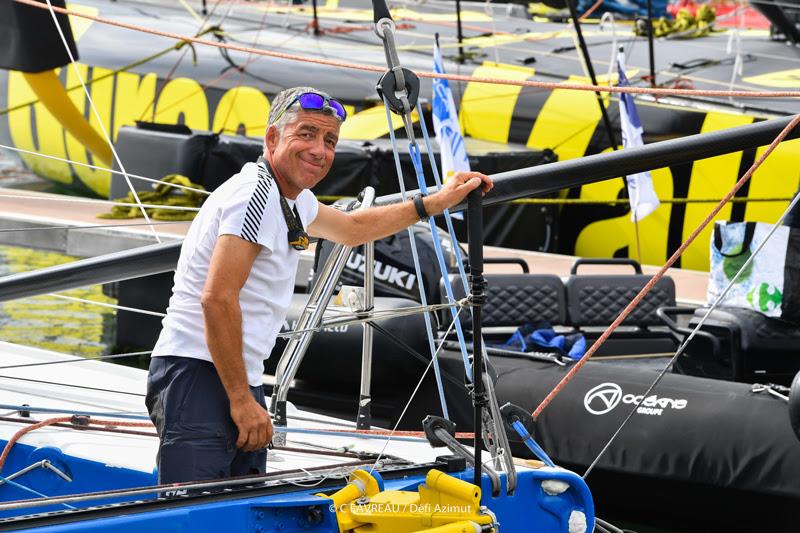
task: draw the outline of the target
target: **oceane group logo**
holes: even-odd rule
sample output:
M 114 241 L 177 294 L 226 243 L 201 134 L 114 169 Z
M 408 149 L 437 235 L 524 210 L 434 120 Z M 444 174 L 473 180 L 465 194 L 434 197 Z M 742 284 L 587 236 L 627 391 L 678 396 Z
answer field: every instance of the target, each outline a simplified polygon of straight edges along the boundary
M 584 405 L 587 411 L 594 415 L 602 415 L 608 413 L 618 405 L 622 398 L 622 390 L 620 386 L 615 383 L 607 382 L 594 387 L 587 392 L 584 398 Z

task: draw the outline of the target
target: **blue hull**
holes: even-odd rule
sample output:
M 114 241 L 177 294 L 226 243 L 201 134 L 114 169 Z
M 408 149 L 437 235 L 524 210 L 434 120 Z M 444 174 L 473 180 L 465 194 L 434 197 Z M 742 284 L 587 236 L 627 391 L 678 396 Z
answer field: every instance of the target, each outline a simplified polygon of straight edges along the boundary
M 304 483 L 320 482 L 315 487 L 303 488 L 287 482 L 277 481 L 189 496 L 158 498 L 152 493 L 122 498 L 69 502 L 71 509 L 61 504 L 0 511 L 0 529 L 18 529 L 53 532 L 199 532 L 244 531 L 257 533 L 303 531 L 339 531 L 337 518 L 329 499 L 315 495 L 321 492 L 330 494 L 344 486 L 344 481 L 313 478 Z M 513 495 L 492 496 L 490 480 L 484 475 L 481 503 L 495 514 L 504 531 L 568 532 L 570 519 L 583 516 L 590 532 L 594 523 L 594 509 L 591 495 L 584 481 L 573 472 L 543 468 L 536 470 L 519 470 L 518 489 Z M 14 478 L 13 482 L 0 485 L 0 502 L 37 498 L 37 493 L 51 497 L 106 490 L 153 486 L 155 475 L 122 468 L 116 468 L 63 454 L 60 449 L 48 447 L 39 448 L 18 444 L 12 450 L 2 472 L 5 477 L 45 458 L 73 481 L 67 481 L 49 469 L 38 468 Z M 412 467 L 405 470 L 382 471 L 386 490 L 416 491 L 425 481 L 426 468 Z M 548 493 L 541 486 L 547 480 L 565 482 L 559 494 Z M 449 474 L 468 482 L 472 482 L 473 472 L 469 469 Z

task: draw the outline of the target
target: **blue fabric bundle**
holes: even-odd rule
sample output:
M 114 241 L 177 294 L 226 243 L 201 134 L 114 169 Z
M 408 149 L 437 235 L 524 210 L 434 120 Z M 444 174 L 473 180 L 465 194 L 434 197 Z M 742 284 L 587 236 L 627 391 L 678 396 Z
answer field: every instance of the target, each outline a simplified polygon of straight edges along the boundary
M 505 349 L 524 352 L 541 351 L 549 351 L 575 359 L 580 359 L 586 351 L 586 341 L 583 333 L 577 333 L 566 335 L 557 334 L 550 324 L 543 320 L 532 323 L 527 323 L 518 328 L 506 343 L 501 346 Z

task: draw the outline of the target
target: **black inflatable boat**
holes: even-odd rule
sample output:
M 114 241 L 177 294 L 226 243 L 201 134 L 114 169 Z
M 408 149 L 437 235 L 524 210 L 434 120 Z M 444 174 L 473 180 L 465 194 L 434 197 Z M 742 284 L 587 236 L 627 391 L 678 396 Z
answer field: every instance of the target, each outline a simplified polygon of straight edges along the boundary
M 587 480 L 598 495 L 598 506 L 629 519 L 653 520 L 699 531 L 717 530 L 723 523 L 728 530 L 768 531 L 795 531 L 790 514 L 800 500 L 800 445 L 790 422 L 786 388 L 800 367 L 800 328 L 750 311 L 723 308 L 714 311 L 698 336 L 609 447 Z M 583 473 L 667 363 L 690 326 L 706 309 L 675 308 L 674 283 L 668 278 L 661 281 L 632 316 L 543 413 L 532 429 L 537 442 L 557 461 Z M 590 343 L 648 279 L 628 260 L 637 271 L 629 275 L 597 275 L 574 273 L 564 282 L 558 276 L 525 273 L 488 276 L 489 296 L 484 312 L 487 343 L 502 343 L 517 325 L 543 317 L 561 329 L 582 331 Z M 288 398 L 298 404 L 326 412 L 356 416 L 360 377 L 361 325 L 352 325 L 316 334 Z M 372 386 L 374 423 L 393 427 L 426 366 L 427 345 L 423 317 L 416 315 L 382 320 L 374 338 Z M 570 368 L 569 359 L 542 353 L 516 353 L 505 349 L 489 348 L 490 368 L 500 403 L 511 402 L 531 412 Z M 447 349 L 439 356 L 450 417 L 462 432 L 472 429 L 472 409 L 460 351 Z M 400 428 L 420 429 L 421 413 L 440 410 L 435 380 L 429 374 L 400 423 Z M 378 297 L 378 310 L 417 304 L 409 299 Z M 534 458 L 527 448 L 512 436 L 514 456 Z M 287 330 L 305 302 L 305 295 L 296 295 Z M 268 370 L 273 370 L 282 349 L 279 345 L 268 362 Z

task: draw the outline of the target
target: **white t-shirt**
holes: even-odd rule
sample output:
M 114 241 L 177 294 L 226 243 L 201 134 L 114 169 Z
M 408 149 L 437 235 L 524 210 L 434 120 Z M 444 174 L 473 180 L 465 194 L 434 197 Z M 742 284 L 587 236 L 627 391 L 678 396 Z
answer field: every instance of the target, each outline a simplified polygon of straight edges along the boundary
M 239 301 L 242 315 L 243 355 L 249 386 L 262 385 L 263 361 L 269 356 L 286 315 L 293 291 L 299 252 L 289 245 L 287 237 L 288 228 L 282 213 L 278 186 L 263 168 L 255 163 L 246 163 L 240 172 L 229 179 L 208 197 L 193 222 L 183 243 L 175 274 L 173 292 L 159 338 L 151 356 L 180 356 L 212 361 L 206 342 L 201 297 L 205 285 L 212 253 L 219 235 L 234 235 L 263 246 L 240 293 Z M 304 228 L 308 227 L 317 215 L 318 203 L 312 191 L 303 190 L 294 202 L 287 199 L 291 209 L 295 204 Z

